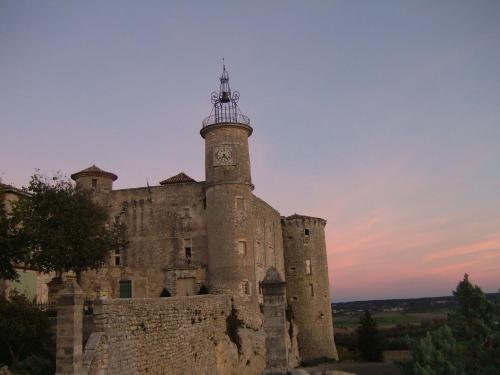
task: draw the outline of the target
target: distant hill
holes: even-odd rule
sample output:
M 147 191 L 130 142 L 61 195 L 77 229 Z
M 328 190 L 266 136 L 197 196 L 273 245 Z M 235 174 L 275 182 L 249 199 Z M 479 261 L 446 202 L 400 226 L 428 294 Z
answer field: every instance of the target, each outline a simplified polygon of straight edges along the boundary
M 365 301 L 357 301 L 332 303 L 332 310 L 334 314 L 356 314 L 365 310 L 368 310 L 373 312 L 392 311 L 419 312 L 440 311 L 450 309 L 456 305 L 456 300 L 454 296 L 445 296 L 441 297 L 429 297 L 406 299 L 369 300 Z M 490 299 L 500 299 L 500 293 L 487 293 L 486 296 Z

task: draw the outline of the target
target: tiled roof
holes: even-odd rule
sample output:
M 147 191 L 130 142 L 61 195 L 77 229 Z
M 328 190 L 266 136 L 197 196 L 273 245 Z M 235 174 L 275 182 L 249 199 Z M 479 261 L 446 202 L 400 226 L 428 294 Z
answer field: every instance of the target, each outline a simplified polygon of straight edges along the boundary
M 0 192 L 9 192 L 13 193 L 18 194 L 29 196 L 29 193 L 26 192 L 11 185 L 0 183 Z
M 183 183 L 189 183 L 196 182 L 196 181 L 184 173 L 182 172 L 165 180 L 164 180 L 160 182 L 160 185 L 174 184 Z
M 116 175 L 110 172 L 105 171 L 99 168 L 95 165 L 92 165 L 92 166 L 71 175 L 71 179 L 75 180 L 81 177 L 93 176 L 100 177 L 106 177 L 110 178 L 114 181 L 118 178 Z

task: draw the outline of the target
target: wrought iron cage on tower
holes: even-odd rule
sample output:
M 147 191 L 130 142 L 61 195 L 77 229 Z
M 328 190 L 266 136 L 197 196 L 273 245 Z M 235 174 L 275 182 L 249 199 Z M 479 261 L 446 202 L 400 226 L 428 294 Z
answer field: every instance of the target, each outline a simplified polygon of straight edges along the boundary
M 220 78 L 220 85 L 219 92 L 211 92 L 211 99 L 213 106 L 211 114 L 203 120 L 203 127 L 214 124 L 221 123 L 241 123 L 246 125 L 250 125 L 250 119 L 246 116 L 242 114 L 237 104 L 240 95 L 238 91 L 231 92 L 229 84 L 229 76 L 224 63 L 223 66 L 223 72 Z

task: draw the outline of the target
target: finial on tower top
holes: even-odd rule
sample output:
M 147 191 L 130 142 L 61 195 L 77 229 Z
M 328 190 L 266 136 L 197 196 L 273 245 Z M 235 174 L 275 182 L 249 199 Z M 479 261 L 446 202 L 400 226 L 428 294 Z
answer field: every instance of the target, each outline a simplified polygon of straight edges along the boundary
M 232 92 L 229 85 L 229 75 L 225 65 L 225 58 L 222 59 L 223 65 L 223 71 L 220 80 L 219 92 L 211 92 L 211 100 L 213 105 L 212 114 L 203 121 L 203 127 L 218 123 L 238 123 L 247 125 L 251 124 L 249 118 L 243 115 L 237 105 L 240 95 L 238 91 Z
M 222 74 L 220 78 L 220 85 L 219 92 L 212 92 L 211 96 L 211 100 L 214 105 L 219 102 L 222 103 L 229 103 L 231 102 L 236 103 L 239 99 L 239 92 L 236 91 L 232 94 L 229 84 L 229 78 L 228 71 L 226 70 L 224 58 L 223 59 L 223 70 Z

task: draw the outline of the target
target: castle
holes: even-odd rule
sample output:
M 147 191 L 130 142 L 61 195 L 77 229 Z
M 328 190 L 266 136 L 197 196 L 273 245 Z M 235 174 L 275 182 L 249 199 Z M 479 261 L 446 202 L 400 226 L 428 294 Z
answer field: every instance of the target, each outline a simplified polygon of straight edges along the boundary
M 323 357 L 336 358 L 330 300 L 325 237 L 326 220 L 302 215 L 283 216 L 263 200 L 253 194 L 248 138 L 253 132 L 249 118 L 242 114 L 237 104 L 239 93 L 230 89 L 228 73 L 224 65 L 219 92 L 212 93 L 213 113 L 203 121 L 200 135 L 205 139 L 205 181 L 197 181 L 182 173 L 161 181 L 159 186 L 113 190 L 113 182 L 118 178 L 115 174 L 104 171 L 94 165 L 71 175 L 78 187 L 91 190 L 96 200 L 110 208 L 113 222 L 126 224 L 129 244 L 126 250 L 116 250 L 101 270 L 84 274 L 80 283 L 85 293 L 92 297 L 130 298 L 197 295 L 201 290 L 213 294 L 235 294 L 252 306 L 262 304 L 263 300 L 260 284 L 270 268 L 274 267 L 286 282 L 286 297 L 299 330 L 298 341 L 301 359 L 305 361 Z

